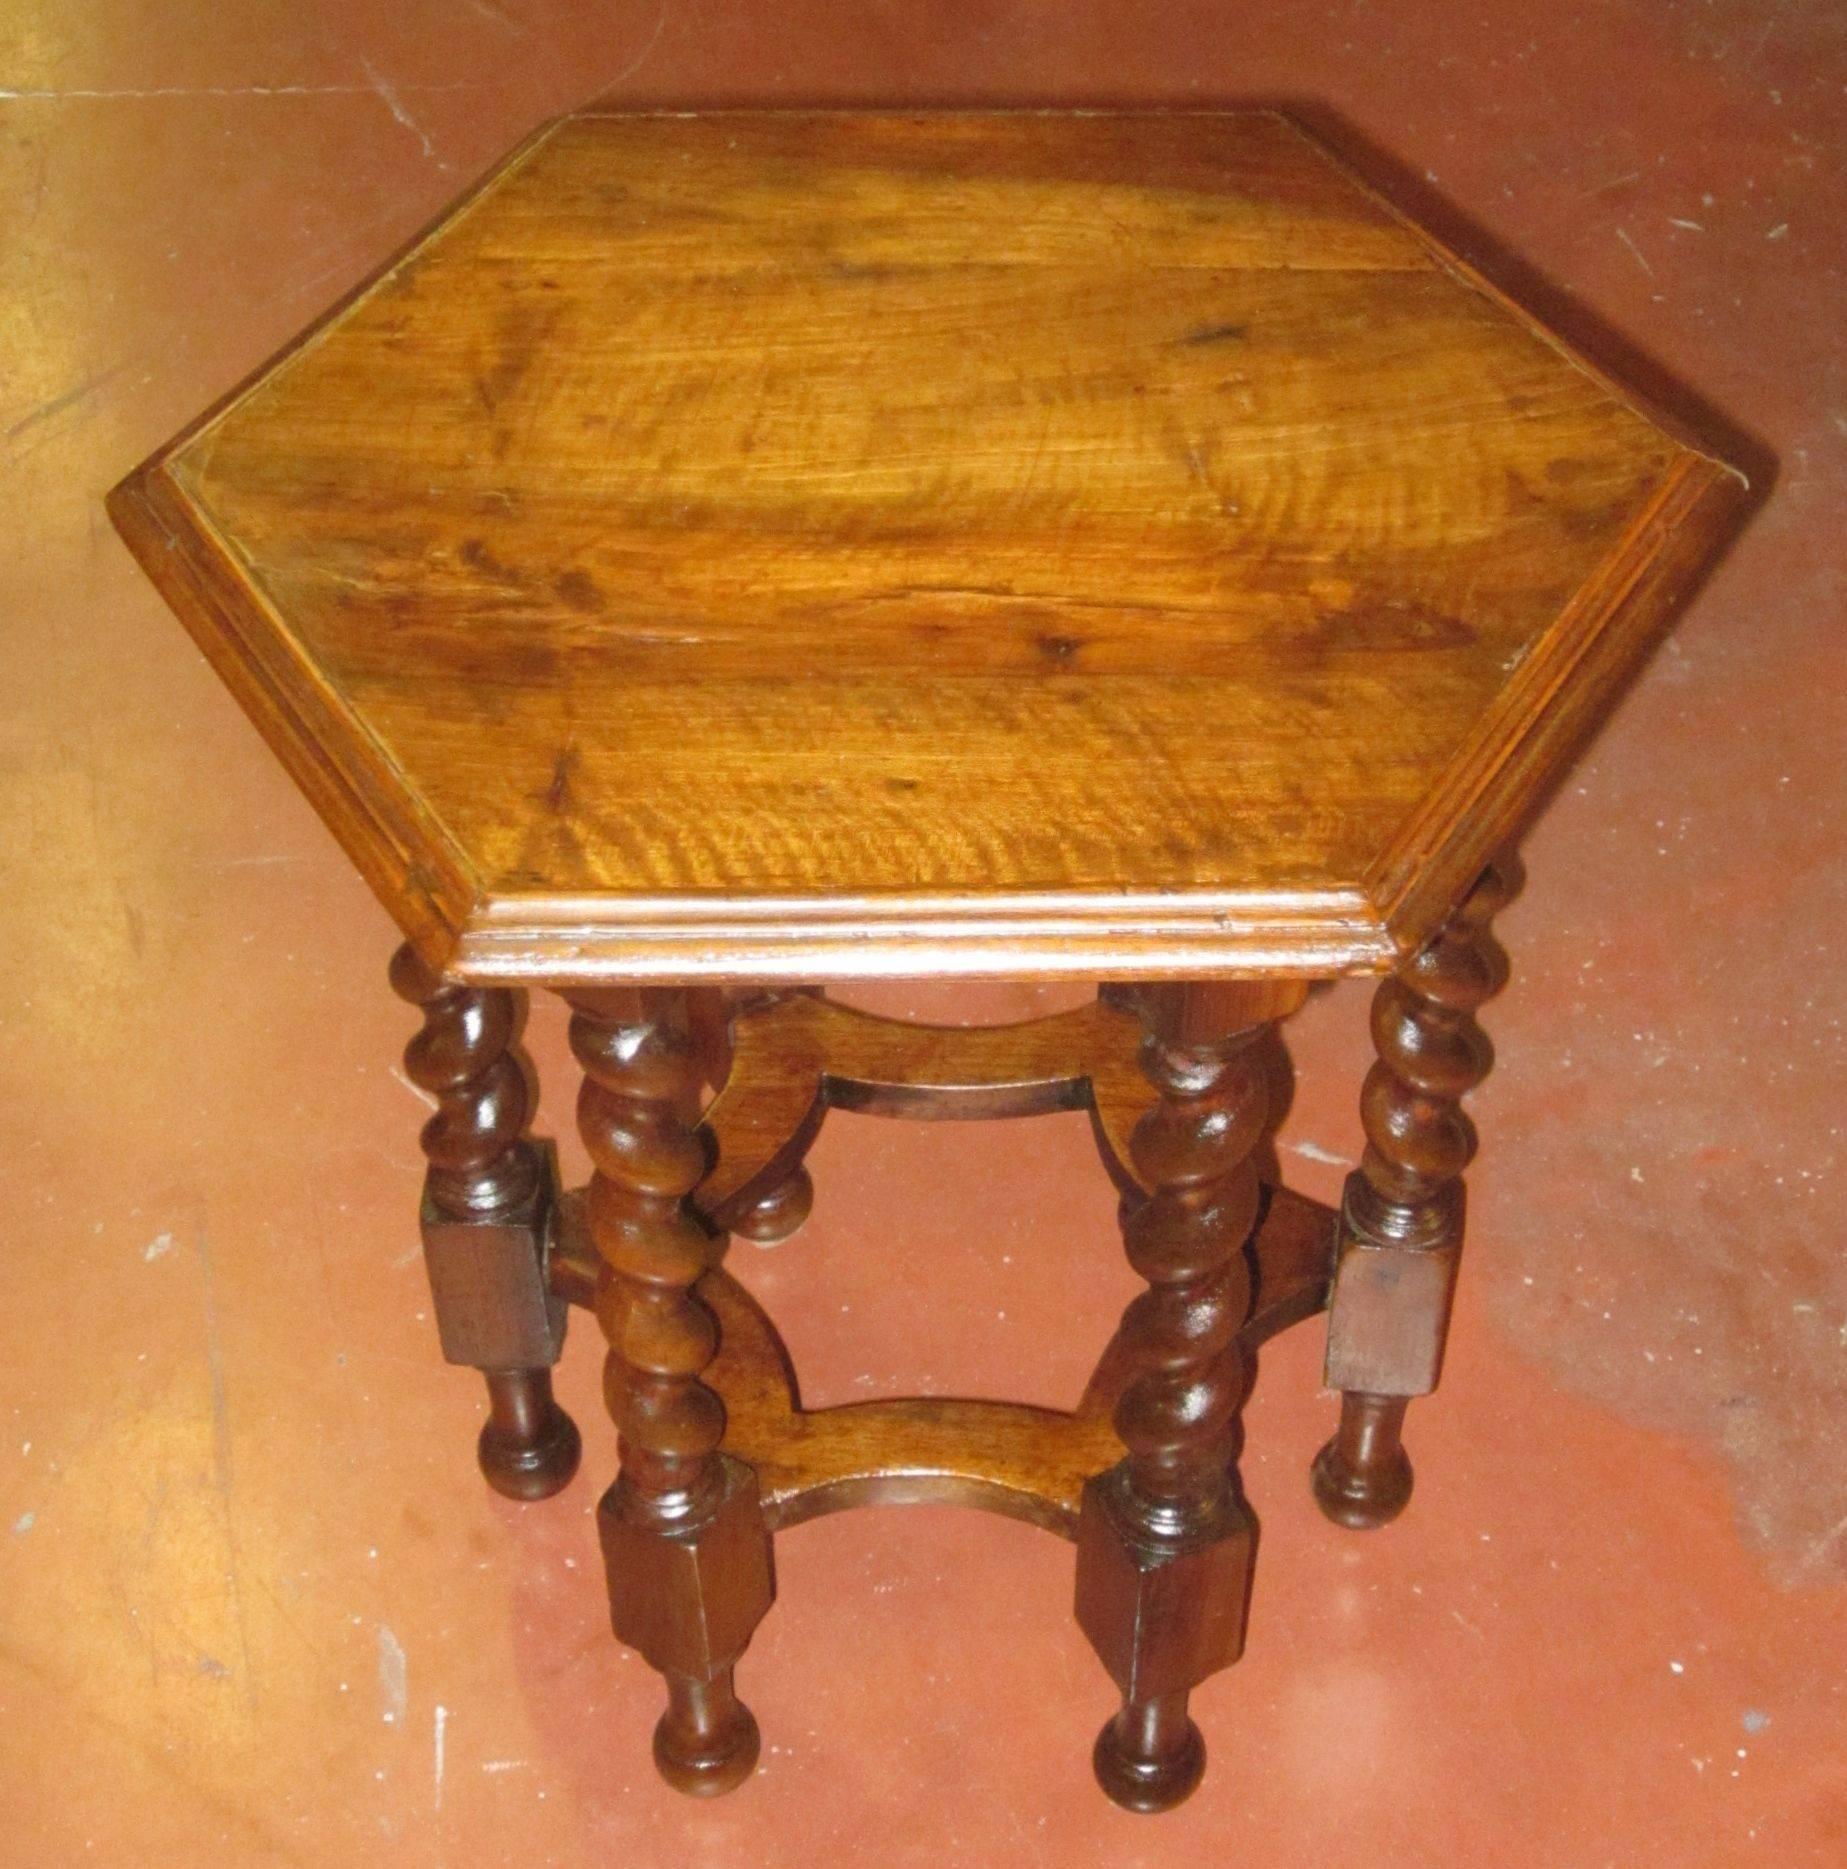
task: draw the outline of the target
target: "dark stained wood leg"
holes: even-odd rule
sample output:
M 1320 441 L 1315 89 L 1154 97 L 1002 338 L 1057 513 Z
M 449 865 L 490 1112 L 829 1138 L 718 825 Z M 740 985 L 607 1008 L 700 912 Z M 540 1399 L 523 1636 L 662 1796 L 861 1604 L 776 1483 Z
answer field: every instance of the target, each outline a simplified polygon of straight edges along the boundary
M 733 1221 L 731 1231 L 759 1246 L 775 1245 L 791 1237 L 803 1224 L 811 1211 L 814 1191 L 811 1177 L 805 1167 L 798 1167 L 784 1181 Z
M 481 1470 L 494 1490 L 517 1500 L 535 1500 L 558 1492 L 575 1473 L 582 1450 L 577 1427 L 552 1398 L 550 1370 L 561 1351 L 568 1307 L 549 1290 L 545 1261 L 557 1179 L 552 1158 L 525 1135 L 531 1100 L 523 1070 L 512 1049 L 522 1006 L 510 990 L 463 988 L 432 972 L 406 943 L 393 958 L 389 977 L 398 995 L 423 1010 L 424 1025 L 405 1050 L 406 1074 L 438 1103 L 420 1138 L 428 1164 L 421 1213 L 424 1248 L 441 1342 L 448 1361 L 478 1368 L 487 1379 L 491 1412 L 477 1443 Z
M 669 1705 L 654 1734 L 655 1761 L 670 1784 L 693 1794 L 721 1793 L 748 1778 L 760 1750 L 756 1721 L 733 1691 L 733 1668 L 773 1598 L 771 1543 L 752 1468 L 721 1453 L 726 1411 L 717 1394 L 701 1380 L 717 1349 L 717 1323 L 693 1287 L 713 1261 L 715 1239 L 687 1199 L 707 1171 L 705 1147 L 686 1110 L 701 1067 L 682 995 L 648 988 L 572 992 L 571 1047 L 586 1073 L 577 1115 L 594 1170 L 587 1197 L 588 1228 L 604 1267 L 594 1306 L 609 1344 L 604 1392 L 621 1434 L 621 1471 L 598 1507 L 614 1631 L 666 1678 Z
M 1112 1801 L 1137 1813 L 1151 1814 L 1174 1807 L 1195 1789 L 1203 1776 L 1205 1761 L 1204 1739 L 1188 1712 L 1188 1690 L 1182 1689 L 1137 1701 L 1127 1701 L 1100 1731 L 1092 1755 L 1093 1771 Z
M 1361 1094 L 1367 1148 L 1344 1193 L 1330 1308 L 1326 1381 L 1343 1395 L 1340 1429 L 1315 1458 L 1312 1487 L 1325 1515 L 1355 1530 L 1381 1526 L 1401 1513 L 1412 1492 L 1413 1472 L 1401 1440 L 1408 1399 L 1432 1391 L 1438 1380 L 1464 1229 L 1463 1173 L 1477 1148 L 1476 1132 L 1460 1101 L 1489 1074 L 1494 1051 L 1474 1014 L 1505 984 L 1508 964 L 1489 923 L 1519 887 L 1518 861 L 1508 856 L 1490 865 L 1450 922 L 1378 988 L 1372 1007 L 1372 1031 L 1377 1057 Z
M 1325 1516 L 1351 1529 L 1372 1529 L 1396 1517 L 1409 1501 L 1414 1476 L 1402 1443 L 1402 1429 L 1409 1398 L 1350 1391 L 1343 1393 L 1339 1428 L 1317 1455 L 1311 1472 L 1315 1494 Z
M 717 1096 L 723 1095 L 740 1060 L 736 1021 L 745 1019 L 759 1032 L 765 1019 L 793 1001 L 803 1002 L 803 1009 L 822 1003 L 819 990 L 760 987 L 726 993 L 716 989 L 693 989 L 687 995 L 693 1033 L 703 1061 L 703 1074 Z M 720 1223 L 730 1232 L 764 1248 L 788 1240 L 804 1225 L 812 1208 L 814 1187 L 802 1158 L 819 1124 L 806 1125 L 792 1117 L 786 1138 L 794 1147 L 771 1152 L 783 1159 L 760 1166 L 779 1166 L 782 1175 L 753 1199 L 728 1202 Z M 745 1074 L 753 1075 L 762 1062 L 761 1047 L 745 1041 L 742 1055 Z M 807 1102 L 822 1095 L 818 1079 L 809 1089 Z
M 581 1459 L 581 1439 L 574 1421 L 554 1400 L 550 1370 L 542 1367 L 484 1371 L 491 1410 L 477 1441 L 478 1462 L 494 1488 L 510 1498 L 532 1501 L 553 1495 L 574 1476 Z
M 692 1796 L 713 1796 L 734 1788 L 753 1773 L 760 1754 L 760 1734 L 753 1715 L 735 1695 L 734 1666 L 726 1665 L 709 1680 L 692 1675 L 672 1673 L 665 1676 L 669 1705 L 656 1727 L 651 1748 L 658 1770 L 671 1786 Z
M 1132 1370 L 1113 1417 L 1127 1457 L 1086 1485 L 1080 1511 L 1076 1591 L 1078 1620 L 1123 1693 L 1123 1706 L 1099 1736 L 1093 1760 L 1099 1781 L 1114 1802 L 1139 1812 L 1171 1808 L 1195 1789 L 1204 1767 L 1204 1744 L 1186 1709 L 1190 1689 L 1241 1653 L 1256 1528 L 1237 1485 L 1238 1418 L 1246 1374 L 1238 1336 L 1253 1297 L 1243 1248 L 1259 1217 L 1260 1191 L 1253 1155 L 1264 1130 L 1264 1074 L 1258 1040 L 1286 1007 L 1271 988 L 1210 986 L 1139 988 L 1134 997 L 1146 1025 L 1141 1067 L 1159 1095 L 1131 1135 L 1132 1164 L 1149 1197 L 1125 1204 L 1125 1246 L 1149 1289 L 1126 1310 L 1118 1342 Z

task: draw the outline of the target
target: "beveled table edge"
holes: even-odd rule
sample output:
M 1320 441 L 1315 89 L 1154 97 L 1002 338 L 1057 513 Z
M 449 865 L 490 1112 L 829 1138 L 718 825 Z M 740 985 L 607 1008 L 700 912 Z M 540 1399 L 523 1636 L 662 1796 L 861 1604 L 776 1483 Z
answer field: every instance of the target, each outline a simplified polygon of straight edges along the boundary
M 403 932 L 429 964 L 462 981 L 542 985 L 797 982 L 821 985 L 873 978 L 940 977 L 974 980 L 1323 978 L 1385 972 L 1442 920 L 1495 849 L 1517 835 L 1763 494 L 1706 442 L 1455 254 L 1298 116 L 1267 102 L 1204 107 L 750 110 L 631 109 L 594 100 L 541 124 L 289 342 L 128 474 L 106 497 L 111 518 L 136 558 Z M 744 114 L 1266 117 L 1294 133 L 1419 239 L 1437 263 L 1508 312 L 1684 450 L 1658 497 L 1545 640 L 1566 636 L 1565 672 L 1534 696 L 1538 667 L 1523 671 L 1434 792 L 1417 806 L 1374 870 L 1350 888 L 1321 891 L 1038 891 L 997 896 L 601 896 L 494 893 L 371 734 L 303 657 L 288 655 L 291 635 L 171 469 L 176 457 L 233 409 L 282 357 L 306 347 L 570 120 L 619 115 L 668 118 Z M 1432 805 L 1456 790 L 1473 795 L 1447 836 L 1426 837 Z M 337 716 L 353 754 L 344 766 L 318 731 Z M 267 655 L 248 626 L 250 612 L 265 614 L 279 647 Z M 1510 696 L 1538 704 L 1523 723 L 1508 720 Z
M 1112 898 L 1050 892 L 996 903 L 956 897 L 682 899 L 644 904 L 611 896 L 594 912 L 571 914 L 572 903 L 496 898 L 471 916 L 441 964 L 452 976 L 474 982 L 574 985 L 631 981 L 828 984 L 875 978 L 924 977 L 1026 981 L 1071 978 L 1327 977 L 1388 969 L 1397 953 L 1388 932 L 1356 893 L 1309 916 L 1298 907 L 1214 895 Z

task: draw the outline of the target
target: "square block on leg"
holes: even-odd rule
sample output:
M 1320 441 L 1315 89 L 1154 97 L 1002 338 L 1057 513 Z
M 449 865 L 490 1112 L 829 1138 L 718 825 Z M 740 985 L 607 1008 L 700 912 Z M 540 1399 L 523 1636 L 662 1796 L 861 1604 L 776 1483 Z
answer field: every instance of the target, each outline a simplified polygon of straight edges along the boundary
M 1151 1538 L 1137 1525 L 1124 1504 L 1122 1468 L 1092 1477 L 1084 1489 L 1077 1542 L 1076 1618 L 1126 1700 L 1139 1702 L 1188 1689 L 1237 1660 L 1242 1651 L 1254 1556 L 1255 1527 L 1247 1508 L 1234 1496 L 1206 1532 L 1172 1542 Z
M 542 1144 L 541 1173 L 533 1192 L 521 1206 L 495 1217 L 455 1218 L 437 1209 L 426 1188 L 421 1215 L 423 1245 L 442 1350 L 447 1362 L 488 1370 L 549 1368 L 558 1362 L 569 1306 L 549 1288 L 546 1260 L 557 1188 L 556 1156 L 550 1144 Z
M 598 1509 L 598 1524 L 607 1575 L 613 1632 L 660 1672 L 710 1681 L 737 1660 L 774 1598 L 771 1537 L 762 1513 L 755 1470 L 742 1462 L 722 1456 L 725 1486 L 718 1504 L 698 1525 L 666 1532 L 623 1515 L 619 1484 L 605 1493 Z
M 1450 1314 L 1460 1247 L 1454 1243 L 1423 1247 L 1372 1244 L 1343 1231 L 1330 1297 L 1325 1381 L 1329 1388 L 1394 1397 L 1425 1394 L 1436 1387 Z

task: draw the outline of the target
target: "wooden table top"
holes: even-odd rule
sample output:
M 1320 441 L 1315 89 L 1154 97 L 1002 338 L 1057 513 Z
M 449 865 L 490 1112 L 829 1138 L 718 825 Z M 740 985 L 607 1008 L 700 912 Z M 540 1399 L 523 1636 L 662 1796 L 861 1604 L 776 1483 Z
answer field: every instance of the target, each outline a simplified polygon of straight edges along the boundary
M 377 277 L 114 492 L 110 508 L 130 544 L 426 959 L 477 979 L 841 978 L 878 974 L 1180 976 L 1377 970 L 1437 921 L 1586 733 L 1732 520 L 1743 480 L 1575 356 L 1273 113 L 597 114 L 545 129 Z

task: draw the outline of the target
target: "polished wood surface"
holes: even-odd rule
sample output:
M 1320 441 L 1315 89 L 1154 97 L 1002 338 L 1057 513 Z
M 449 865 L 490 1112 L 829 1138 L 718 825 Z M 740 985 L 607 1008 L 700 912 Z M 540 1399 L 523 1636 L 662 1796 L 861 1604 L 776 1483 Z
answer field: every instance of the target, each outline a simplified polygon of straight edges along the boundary
M 711 1162 L 696 1198 L 718 1226 L 755 1238 L 780 1239 L 804 1216 L 810 1194 L 800 1164 L 830 1108 L 930 1120 L 970 1120 L 1087 1109 L 1111 1179 L 1125 1191 L 1139 1186 L 1131 1136 L 1154 1095 L 1137 1061 L 1142 1033 L 1135 990 L 1115 987 L 1091 1003 L 1039 1019 L 988 1027 L 956 1027 L 884 1018 L 809 994 L 758 997 L 736 1008 L 727 1026 L 725 1067 L 702 1122 L 711 1141 Z M 1198 984 L 1189 999 L 1214 992 L 1231 995 L 1257 1018 L 1279 1018 L 1301 1002 L 1300 982 Z M 769 1203 L 776 1219 L 770 1230 L 751 1230 L 761 1203 Z
M 1379 971 L 1434 928 L 1626 675 L 1740 499 L 1741 480 L 1549 338 L 1279 116 L 1248 113 L 579 115 L 546 131 L 314 332 L 116 490 L 111 510 L 134 549 L 429 962 L 475 980 L 824 979 L 911 972 L 1027 976 Z
M 1149 1191 L 1124 1203 L 1123 1230 L 1128 1259 L 1148 1287 L 1124 1312 L 1119 1337 L 1129 1372 L 1113 1414 L 1124 1458 L 1085 1484 L 1077 1542 L 1076 1617 L 1122 1693 L 1122 1706 L 1100 1732 L 1093 1757 L 1097 1777 L 1113 1801 L 1143 1812 L 1170 1808 L 1195 1790 L 1206 1763 L 1203 1738 L 1188 1712 L 1189 1690 L 1241 1654 L 1256 1530 L 1237 1477 L 1246 1372 L 1241 1331 L 1256 1292 L 1245 1250 L 1263 1207 L 1254 1154 L 1264 1130 L 1266 1092 L 1259 1045 L 1265 1026 L 1239 1023 L 1241 995 L 1207 986 L 1147 988 L 1140 1001 L 1147 1028 L 1140 1060 L 1157 1099 L 1136 1125 L 1130 1145 L 1139 1183 Z
M 729 1025 L 727 1075 L 702 1120 L 711 1141 L 711 1165 L 697 1197 L 718 1225 L 756 1236 L 745 1223 L 763 1201 L 784 1199 L 779 1190 L 795 1175 L 829 1108 L 933 1120 L 964 1120 L 1090 1109 L 1113 1173 L 1129 1159 L 1128 1136 L 1151 1098 L 1136 1062 L 1140 1032 L 1134 1016 L 1102 1000 L 1042 1019 L 989 1027 L 952 1027 L 882 1018 L 809 994 L 762 999 L 739 1006 Z
M 508 1497 L 531 1501 L 557 1492 L 574 1476 L 582 1450 L 577 1426 L 554 1399 L 550 1372 L 563 1347 L 565 1303 L 548 1285 L 545 1261 L 556 1181 L 555 1155 L 526 1134 L 533 1099 L 514 1045 L 524 1016 L 524 996 L 503 989 L 466 987 L 439 977 L 407 943 L 393 957 L 389 974 L 395 993 L 421 1010 L 424 1022 L 403 1053 L 406 1077 L 436 1103 L 419 1139 L 428 1164 L 421 1210 L 423 1246 L 439 1334 L 446 1360 L 480 1369 L 487 1380 L 490 1410 L 477 1442 L 478 1462 L 490 1485 Z
M 713 1268 L 694 1289 L 718 1325 L 718 1349 L 702 1377 L 723 1400 L 727 1414 L 724 1448 L 757 1472 L 764 1514 L 773 1531 L 862 1505 L 951 1504 L 993 1511 L 1075 1540 L 1084 1484 L 1124 1454 L 1111 1417 L 1132 1367 L 1121 1336 L 1107 1345 L 1082 1396 L 1070 1412 L 1011 1402 L 950 1397 L 900 1397 L 809 1409 L 802 1405 L 797 1378 L 770 1320 L 742 1282 L 727 1269 Z M 1336 1215 L 1325 1205 L 1281 1188 L 1265 1188 L 1260 1219 L 1247 1249 L 1255 1296 L 1238 1338 L 1246 1357 L 1275 1334 L 1322 1311 L 1327 1301 Z M 573 1304 L 594 1307 L 603 1277 L 579 1190 L 562 1197 L 549 1267 L 553 1289 Z
M 1743 478 L 1538 328 L 1284 118 L 1267 112 L 612 115 L 589 110 L 546 130 L 297 344 L 115 490 L 111 510 L 132 547 L 407 933 L 396 984 L 425 1014 L 409 1074 L 435 1096 L 424 1229 L 445 1349 L 489 1376 L 483 1463 L 502 1490 L 534 1497 L 567 1479 L 577 1451 L 547 1378 L 567 1297 L 595 1310 L 622 1465 L 597 1510 L 613 1626 L 664 1678 L 654 1757 L 670 1783 L 702 1795 L 740 1784 L 761 1744 L 734 1670 L 774 1597 L 773 1529 L 849 1505 L 959 1499 L 1074 1536 L 1077 1617 L 1121 1695 L 1093 1756 L 1107 1794 L 1137 1811 L 1177 1804 L 1204 1770 L 1191 1690 L 1240 1654 L 1256 1532 L 1236 1475 L 1252 1345 L 1326 1303 L 1343 1424 L 1314 1469 L 1321 1504 L 1346 1524 L 1381 1523 L 1409 1494 L 1403 1407 L 1437 1378 L 1474 1137 L 1460 1104 L 1491 1058 L 1474 1014 L 1505 973 L 1486 924 L 1512 883 L 1494 863 L 1743 505 Z M 934 1119 L 1089 1110 L 1144 1285 L 1075 1411 L 924 1397 L 807 1412 L 767 1321 L 718 1267 L 725 1229 L 780 1240 L 809 1210 L 806 1149 L 829 1108 Z M 1366 1149 L 1339 1217 L 1261 1183 L 1270 1030 L 1320 976 L 1379 972 Z M 822 998 L 825 982 L 891 974 L 1099 977 L 1116 983 L 1084 1010 L 988 1032 L 872 1020 Z M 566 993 L 592 1182 L 559 1213 L 552 1159 L 528 1140 L 513 984 Z
M 591 1240 L 602 1262 L 592 1303 L 608 1344 L 603 1391 L 620 1433 L 621 1471 L 597 1506 L 613 1630 L 663 1675 L 669 1702 L 654 1732 L 654 1759 L 669 1783 L 696 1796 L 724 1792 L 751 1775 L 761 1747 L 756 1719 L 735 1694 L 734 1667 L 774 1596 L 770 1541 L 754 1470 L 719 1451 L 725 1428 L 725 1406 L 703 1377 L 718 1348 L 717 1320 L 694 1288 L 712 1263 L 716 1237 L 689 1198 L 705 1172 L 705 1149 L 686 1112 L 700 1078 L 700 1059 L 683 994 L 616 987 L 575 995 L 570 1044 L 585 1073 L 578 1108 L 579 1129 L 594 1169 L 585 1204 Z
M 1168 1809 L 1197 1785 L 1206 1755 L 1187 1708 L 1190 1689 L 1240 1652 L 1255 1529 L 1236 1482 L 1238 1420 L 1258 1343 L 1324 1308 L 1335 1264 L 1335 1211 L 1258 1179 L 1253 1158 L 1264 1128 L 1266 1024 L 1301 1001 L 1299 982 L 1136 985 L 1070 1013 L 990 1028 L 909 1026 L 802 994 L 754 994 L 723 1010 L 680 990 L 621 988 L 573 992 L 572 1047 L 587 1073 L 578 1116 L 596 1172 L 587 1190 L 559 1200 L 546 1271 L 556 1297 L 594 1309 L 610 1345 L 604 1388 L 622 1435 L 622 1473 L 599 1507 L 614 1629 L 664 1674 L 670 1703 L 655 1736 L 655 1758 L 671 1784 L 698 1793 L 729 1789 L 750 1773 L 761 1741 L 735 1693 L 734 1666 L 772 1595 L 769 1534 L 827 1513 L 868 1505 L 955 1503 L 1003 1513 L 1075 1540 L 1077 1614 L 1124 1697 L 1095 1746 L 1095 1770 L 1107 1794 L 1132 1810 Z M 719 1260 L 726 1214 L 799 1221 L 809 1194 L 801 1157 L 832 1101 L 869 1113 L 909 1119 L 1016 1116 L 1088 1107 L 1122 1201 L 1128 1257 L 1147 1282 L 1070 1412 L 997 1400 L 915 1396 L 807 1410 L 774 1326 Z M 705 1073 L 720 1079 L 698 1128 L 691 1095 Z
M 1316 1457 L 1312 1472 L 1315 1496 L 1329 1518 L 1353 1528 L 1371 1528 L 1395 1518 L 1409 1500 L 1414 1475 L 1401 1441 L 1406 1402 L 1438 1383 L 1464 1229 L 1464 1172 L 1477 1150 L 1477 1132 L 1461 1102 L 1491 1071 L 1494 1047 L 1475 1015 L 1506 983 L 1510 967 L 1490 924 L 1524 880 L 1518 859 L 1505 853 L 1489 866 L 1450 919 L 1374 994 L 1370 1026 L 1377 1057 L 1360 1092 L 1366 1148 L 1343 1193 L 1325 1379 L 1343 1394 L 1340 1428 Z

